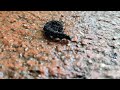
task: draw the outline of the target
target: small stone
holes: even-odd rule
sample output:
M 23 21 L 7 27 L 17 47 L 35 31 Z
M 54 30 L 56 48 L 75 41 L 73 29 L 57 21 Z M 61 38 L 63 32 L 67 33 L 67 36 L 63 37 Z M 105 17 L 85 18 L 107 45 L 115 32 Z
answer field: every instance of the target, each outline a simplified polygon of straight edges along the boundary
M 19 56 L 20 58 L 23 57 L 22 53 L 20 53 Z
M 24 51 L 28 51 L 28 47 L 24 49 L 26 50 Z
M 58 55 L 61 55 L 63 53 L 59 52 L 58 51 Z
M 92 60 L 88 60 L 88 63 L 92 64 L 93 63 Z
M 71 46 L 70 42 L 69 44 L 68 42 L 67 46 Z
M 100 65 L 103 69 L 106 65 L 102 63 L 102 64 Z
M 71 40 L 74 42 L 78 42 L 78 37 L 76 36 Z
M 30 27 L 26 24 L 23 24 L 23 26 L 26 30 L 27 29 Z
M 78 32 L 83 36 L 85 36 L 85 34 L 81 32 Z
M 65 58 L 65 56 L 61 56 L 61 59 L 64 60 Z

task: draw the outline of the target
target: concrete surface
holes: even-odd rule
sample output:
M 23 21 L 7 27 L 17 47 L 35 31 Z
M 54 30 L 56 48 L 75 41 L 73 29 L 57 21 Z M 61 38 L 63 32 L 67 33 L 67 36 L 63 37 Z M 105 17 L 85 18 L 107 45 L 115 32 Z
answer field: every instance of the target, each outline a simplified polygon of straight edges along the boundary
M 31 79 L 67 79 L 71 78 L 82 79 L 115 79 L 120 78 L 120 54 L 119 56 L 120 50 L 120 11 L 0 11 L 0 78 L 3 79 L 26 79 L 24 78 Z M 43 27 L 46 22 L 51 20 L 60 20 L 64 22 L 64 29 L 65 33 L 73 37 L 72 42 L 68 41 L 58 42 L 50 41 L 45 38 L 43 34 Z

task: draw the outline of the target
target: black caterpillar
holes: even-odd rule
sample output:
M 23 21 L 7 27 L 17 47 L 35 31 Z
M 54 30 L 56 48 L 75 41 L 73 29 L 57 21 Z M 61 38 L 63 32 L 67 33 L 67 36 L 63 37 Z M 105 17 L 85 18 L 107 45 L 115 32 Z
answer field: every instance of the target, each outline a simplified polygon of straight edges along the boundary
M 64 35 L 63 26 L 62 22 L 53 20 L 48 22 L 47 22 L 44 27 L 43 29 L 44 31 L 45 36 L 51 39 L 54 39 L 59 38 L 61 40 L 65 38 L 66 39 L 71 41 L 71 40 L 70 36 L 69 36 L 65 34 Z

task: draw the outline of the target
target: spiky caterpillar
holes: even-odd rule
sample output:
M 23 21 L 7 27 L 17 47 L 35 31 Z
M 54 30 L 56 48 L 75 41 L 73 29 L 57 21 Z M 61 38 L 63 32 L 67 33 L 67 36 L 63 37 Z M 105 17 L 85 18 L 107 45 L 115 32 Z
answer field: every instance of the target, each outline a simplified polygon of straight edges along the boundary
M 71 40 L 70 36 L 69 36 L 65 34 L 64 33 L 63 28 L 63 24 L 59 21 L 52 20 L 52 21 L 47 22 L 44 27 L 43 29 L 45 33 L 46 36 L 51 39 L 56 39 L 57 38 L 61 39 L 61 40 L 65 38 L 66 39 Z

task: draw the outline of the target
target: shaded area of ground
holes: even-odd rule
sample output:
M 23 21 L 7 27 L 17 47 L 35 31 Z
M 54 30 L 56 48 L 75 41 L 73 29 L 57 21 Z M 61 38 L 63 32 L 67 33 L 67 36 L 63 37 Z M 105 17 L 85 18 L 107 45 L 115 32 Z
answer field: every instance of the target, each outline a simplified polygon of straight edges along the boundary
M 120 78 L 120 54 L 119 56 L 120 50 L 120 12 L 116 11 L 117 12 L 112 12 L 88 11 L 84 12 L 78 11 L 51 11 L 1 11 L 0 14 L 0 78 L 4 78 L 25 79 L 25 78 L 32 79 L 37 79 L 41 78 L 45 79 L 52 78 L 50 79 L 57 78 L 67 78 L 65 79 L 72 78 L 77 78 L 81 79 L 86 78 L 86 79 L 103 78 Z M 43 35 L 43 27 L 46 22 L 52 20 L 59 20 L 64 22 L 64 27 L 65 33 L 73 37 L 73 42 L 69 42 L 65 44 L 61 42 L 53 42 L 46 39 Z

